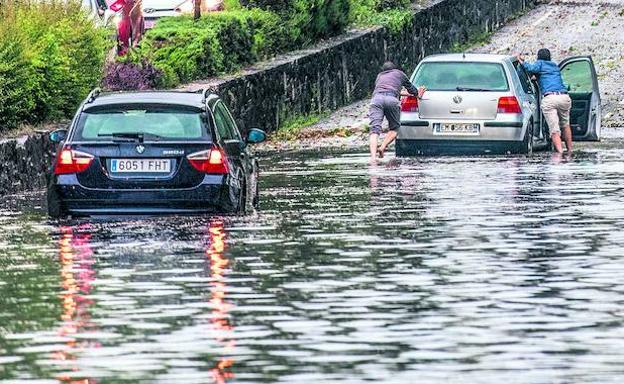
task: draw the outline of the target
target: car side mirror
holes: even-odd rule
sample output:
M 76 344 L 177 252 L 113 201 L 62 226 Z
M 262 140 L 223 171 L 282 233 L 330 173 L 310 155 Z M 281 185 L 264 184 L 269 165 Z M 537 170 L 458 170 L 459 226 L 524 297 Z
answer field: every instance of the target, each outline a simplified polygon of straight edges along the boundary
M 65 129 L 59 129 L 54 131 L 53 131 L 49 134 L 49 138 L 52 142 L 57 143 L 59 143 L 65 140 L 67 136 L 68 131 Z
M 267 136 L 267 135 L 263 130 L 255 128 L 253 128 L 248 131 L 246 141 L 247 143 L 254 144 L 260 143 L 266 140 Z

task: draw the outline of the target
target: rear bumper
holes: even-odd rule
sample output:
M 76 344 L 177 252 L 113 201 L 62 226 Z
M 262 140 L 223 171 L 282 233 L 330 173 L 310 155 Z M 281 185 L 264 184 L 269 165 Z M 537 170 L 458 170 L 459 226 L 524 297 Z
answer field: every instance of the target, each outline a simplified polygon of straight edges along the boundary
M 397 139 L 396 144 L 396 153 L 398 157 L 429 155 L 447 155 L 470 154 L 476 155 L 485 154 L 510 154 L 522 152 L 522 142 L 514 141 L 478 140 L 413 140 Z
M 526 131 L 526 124 L 515 115 L 511 119 L 503 114 L 501 119 L 486 121 L 455 121 L 459 123 L 465 122 L 480 124 L 479 134 L 439 134 L 434 131 L 434 125 L 450 122 L 446 120 L 433 120 L 415 119 L 403 120 L 399 130 L 396 145 L 397 156 L 437 155 L 444 154 L 502 154 L 522 152 L 522 145 Z
M 521 121 L 467 121 L 470 123 L 476 123 L 480 125 L 480 130 L 479 134 L 463 134 L 459 135 L 445 134 L 439 134 L 434 132 L 434 124 L 448 123 L 448 121 L 434 120 L 413 120 L 411 121 L 402 121 L 398 134 L 398 139 L 408 140 L 455 141 L 523 141 L 525 133 L 525 124 Z
M 238 208 L 238 191 L 232 192 L 232 188 L 226 183 L 226 177 L 220 176 L 206 175 L 201 184 L 196 187 L 187 189 L 113 190 L 86 188 L 80 185 L 74 175 L 64 175 L 57 178 L 48 188 L 48 196 L 58 200 L 59 205 L 64 213 L 81 216 L 86 215 L 150 214 L 185 213 L 227 213 L 236 212 Z

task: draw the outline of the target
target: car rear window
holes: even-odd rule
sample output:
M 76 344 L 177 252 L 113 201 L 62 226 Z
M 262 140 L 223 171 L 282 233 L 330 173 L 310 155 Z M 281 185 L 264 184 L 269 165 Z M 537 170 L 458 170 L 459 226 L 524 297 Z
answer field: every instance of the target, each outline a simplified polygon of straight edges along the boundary
M 502 65 L 495 63 L 469 62 L 428 62 L 422 64 L 419 68 L 415 76 L 413 83 L 417 86 L 425 86 L 428 90 L 435 91 L 455 91 L 468 90 L 491 91 L 508 91 L 509 87 L 506 75 Z
M 87 140 L 108 140 L 115 135 L 134 134 L 152 135 L 164 139 L 189 140 L 207 138 L 207 132 L 201 112 L 194 110 L 179 108 L 144 106 L 128 106 L 126 107 L 108 107 L 83 112 L 79 121 L 77 133 L 80 138 Z

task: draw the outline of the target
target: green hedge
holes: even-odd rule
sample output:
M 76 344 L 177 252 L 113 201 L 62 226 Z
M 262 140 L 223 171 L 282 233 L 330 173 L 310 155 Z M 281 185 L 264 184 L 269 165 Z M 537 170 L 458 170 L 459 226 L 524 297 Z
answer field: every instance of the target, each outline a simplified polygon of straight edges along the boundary
M 110 45 L 109 32 L 98 28 L 83 14 L 78 3 L 56 2 L 10 2 L 0 2 L 0 86 L 0 131 L 11 129 L 23 124 L 34 124 L 49 120 L 70 117 L 77 106 L 91 89 L 99 83 L 103 64 L 107 49 Z
M 243 2 L 244 5 L 251 8 L 258 8 L 268 10 L 277 13 L 285 20 L 288 28 L 290 41 L 294 44 L 308 44 L 316 41 L 342 32 L 349 22 L 350 4 L 352 0 L 248 0 Z
M 286 44 L 285 29 L 280 19 L 276 14 L 260 10 L 238 10 L 214 13 L 203 16 L 196 21 L 186 16 L 159 20 L 156 27 L 146 33 L 138 49 L 131 53 L 131 61 L 137 62 L 147 59 L 166 74 L 161 85 L 166 87 L 190 80 L 209 77 L 220 73 L 231 72 L 245 65 L 255 62 L 283 49 Z
M 400 29 L 405 22 L 411 20 L 411 14 L 407 9 L 411 0 L 244 0 L 239 3 L 230 0 L 230 7 L 235 9 L 202 16 L 199 20 L 194 20 L 189 16 L 161 19 L 152 30 L 147 31 L 139 47 L 131 52 L 128 60 L 135 65 L 151 63 L 165 75 L 158 82 L 160 87 L 173 87 L 180 83 L 236 71 L 244 66 L 288 50 L 295 50 L 320 40 L 340 33 L 350 24 L 384 24 L 393 30 Z

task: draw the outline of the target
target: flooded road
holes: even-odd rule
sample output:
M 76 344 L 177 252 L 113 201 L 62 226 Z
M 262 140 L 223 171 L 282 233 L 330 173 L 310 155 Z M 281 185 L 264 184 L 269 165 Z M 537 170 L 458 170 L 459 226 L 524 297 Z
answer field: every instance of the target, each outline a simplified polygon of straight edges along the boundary
M 367 381 L 390 383 L 621 383 L 624 376 L 624 263 L 622 256 L 624 217 L 624 136 L 610 129 L 605 143 L 583 145 L 571 160 L 541 153 L 533 156 L 394 159 L 370 168 L 364 153 L 291 153 L 264 156 L 261 211 L 249 217 L 177 217 L 124 220 L 86 220 L 58 223 L 47 220 L 38 204 L 40 194 L 10 198 L 0 210 L 0 378 L 12 382 L 121 383 L 125 382 L 214 383 L 278 382 L 301 383 L 355 383 Z

